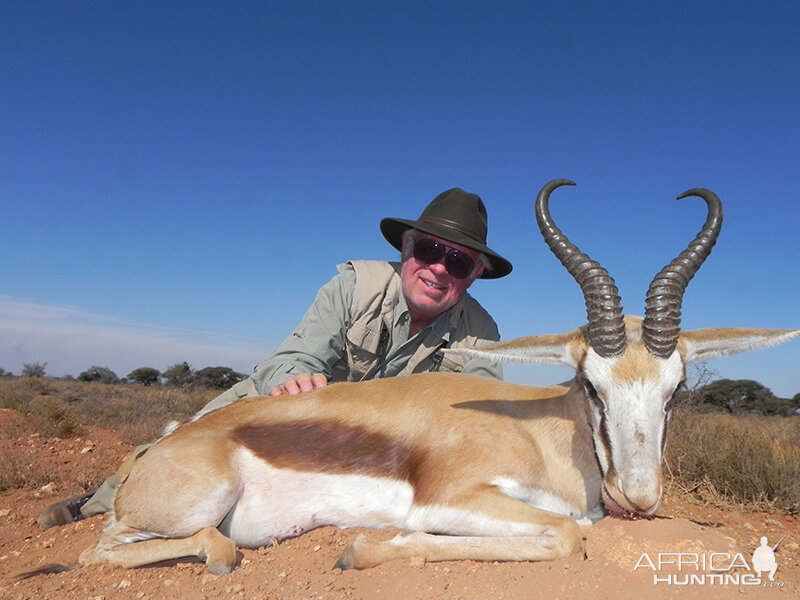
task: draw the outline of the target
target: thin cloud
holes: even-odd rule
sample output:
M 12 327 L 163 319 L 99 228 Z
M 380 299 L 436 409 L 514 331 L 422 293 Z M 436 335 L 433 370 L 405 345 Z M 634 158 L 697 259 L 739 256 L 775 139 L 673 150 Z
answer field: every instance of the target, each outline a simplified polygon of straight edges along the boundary
M 0 367 L 18 375 L 25 363 L 47 363 L 47 374 L 55 376 L 76 375 L 93 365 L 106 366 L 122 377 L 137 367 L 151 366 L 162 370 L 173 363 L 187 361 L 195 368 L 209 366 L 227 366 L 244 373 L 250 373 L 255 365 L 267 355 L 269 349 L 249 340 L 241 340 L 222 334 L 166 328 L 137 323 L 114 316 L 93 313 L 78 307 L 35 304 L 0 295 Z

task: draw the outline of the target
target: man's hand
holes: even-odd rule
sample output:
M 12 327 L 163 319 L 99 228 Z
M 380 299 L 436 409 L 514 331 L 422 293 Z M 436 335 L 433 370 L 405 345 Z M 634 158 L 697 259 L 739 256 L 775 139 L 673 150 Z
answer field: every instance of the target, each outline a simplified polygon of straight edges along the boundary
M 302 392 L 306 392 L 313 389 L 327 386 L 328 382 L 325 376 L 321 373 L 316 373 L 313 375 L 303 373 L 294 378 L 290 377 L 286 379 L 282 385 L 274 387 L 270 390 L 270 396 L 279 396 L 286 393 L 290 395 L 296 395 Z

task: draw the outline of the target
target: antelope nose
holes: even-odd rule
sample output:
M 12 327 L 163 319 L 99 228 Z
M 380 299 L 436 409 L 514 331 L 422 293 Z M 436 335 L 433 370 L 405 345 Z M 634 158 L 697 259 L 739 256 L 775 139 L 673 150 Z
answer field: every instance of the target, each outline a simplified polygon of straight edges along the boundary
M 661 502 L 660 498 L 655 502 L 648 505 L 650 506 L 642 506 L 638 503 L 634 502 L 631 502 L 631 506 L 632 510 L 636 515 L 644 517 L 649 517 L 654 515 L 658 508 Z
M 618 488 L 630 505 L 630 510 L 637 515 L 647 517 L 654 515 L 661 503 L 663 495 L 663 486 L 659 484 L 656 489 L 635 490 L 628 490 L 627 494 L 620 484 Z
M 607 481 L 603 488 L 603 501 L 608 511 L 621 516 L 649 518 L 653 516 L 660 506 L 662 498 L 662 485 L 632 486 L 625 486 L 621 480 L 615 478 L 611 481 Z

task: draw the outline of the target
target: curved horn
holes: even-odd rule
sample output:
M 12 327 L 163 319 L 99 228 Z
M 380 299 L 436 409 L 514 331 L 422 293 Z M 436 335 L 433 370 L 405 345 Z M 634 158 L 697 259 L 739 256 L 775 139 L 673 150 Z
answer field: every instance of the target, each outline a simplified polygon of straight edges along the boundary
M 564 185 L 576 185 L 573 181 L 558 179 L 547 183 L 538 194 L 535 205 L 535 214 L 541 233 L 551 250 L 580 286 L 584 296 L 589 324 L 588 335 L 590 345 L 600 356 L 609 357 L 619 355 L 624 351 L 626 343 L 625 329 L 622 314 L 621 299 L 614 281 L 603 267 L 582 252 L 568 240 L 553 222 L 549 212 L 549 197 L 553 190 Z
M 709 255 L 716 241 L 721 229 L 723 214 L 722 205 L 717 195 L 705 188 L 694 188 L 678 196 L 678 200 L 688 196 L 698 196 L 708 204 L 708 213 L 706 221 L 701 231 L 683 252 L 657 274 L 651 283 L 647 293 L 642 335 L 643 342 L 652 355 L 662 358 L 669 357 L 677 345 L 680 328 L 682 299 L 688 283 Z

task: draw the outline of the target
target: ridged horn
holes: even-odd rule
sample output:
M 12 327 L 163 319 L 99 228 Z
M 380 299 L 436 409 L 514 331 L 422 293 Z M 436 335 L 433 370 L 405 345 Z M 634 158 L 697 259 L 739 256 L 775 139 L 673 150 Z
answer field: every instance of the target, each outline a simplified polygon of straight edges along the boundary
M 555 189 L 564 185 L 576 185 L 571 180 L 558 179 L 545 184 L 538 194 L 535 205 L 536 219 L 545 241 L 555 255 L 580 286 L 583 293 L 587 310 L 589 343 L 598 354 L 605 357 L 617 356 L 625 351 L 626 337 L 622 312 L 621 299 L 614 281 L 603 267 L 581 251 L 569 241 L 554 223 L 549 212 L 549 196 Z
M 707 219 L 702 229 L 684 251 L 657 274 L 651 283 L 646 297 L 642 336 L 643 342 L 652 355 L 662 358 L 668 358 L 677 346 L 680 329 L 682 300 L 687 285 L 711 252 L 720 232 L 723 216 L 722 204 L 717 195 L 705 188 L 694 188 L 681 194 L 678 199 L 696 195 L 706 201 L 708 208 Z

